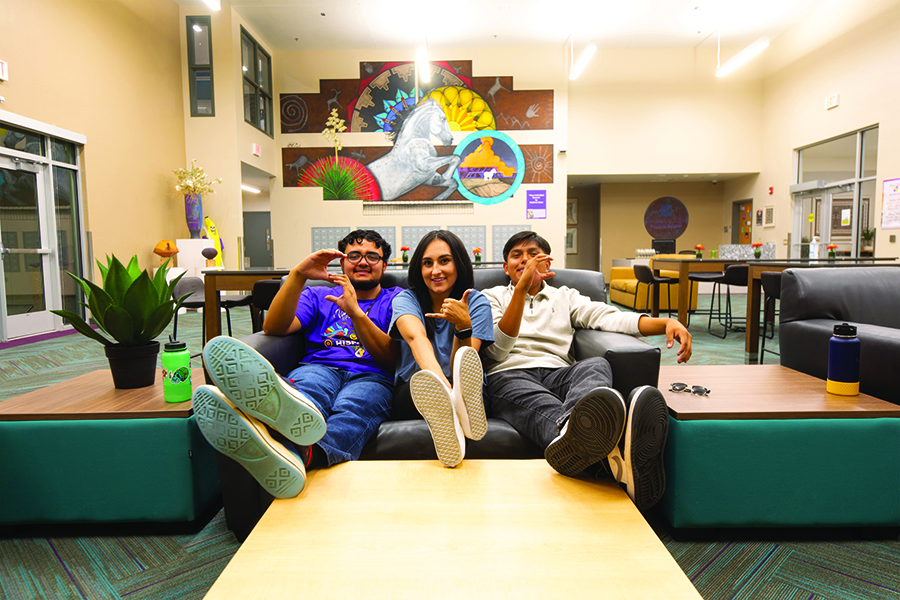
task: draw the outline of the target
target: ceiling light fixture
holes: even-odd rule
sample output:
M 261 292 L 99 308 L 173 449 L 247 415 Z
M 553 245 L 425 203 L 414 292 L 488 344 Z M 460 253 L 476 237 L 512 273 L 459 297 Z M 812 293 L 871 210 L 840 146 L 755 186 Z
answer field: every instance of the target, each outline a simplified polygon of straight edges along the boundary
M 716 77 L 724 77 L 748 62 L 769 46 L 769 41 L 768 37 L 762 37 L 757 40 L 739 52 L 723 64 L 719 65 L 718 54 L 720 50 L 720 37 L 717 52 L 717 62 Z
M 215 11 L 217 11 L 221 9 L 221 7 L 220 0 L 204 0 L 205 4 L 211 9 Z
M 416 50 L 416 69 L 419 75 L 419 77 L 422 83 L 428 83 L 431 78 L 431 74 L 429 66 L 427 50 L 427 40 L 425 44 Z
M 260 193 L 261 190 L 250 186 L 248 185 L 242 184 L 241 187 L 242 190 L 247 192 L 256 194 Z
M 572 65 L 572 60 L 574 57 L 574 35 L 570 38 L 572 41 L 570 47 L 570 68 L 569 79 L 574 81 L 578 77 L 587 65 L 597 49 L 595 44 L 591 43 L 586 46 L 581 52 L 577 60 Z
M 194 31 L 200 33 L 202 32 L 202 28 L 197 24 L 195 22 L 192 27 Z

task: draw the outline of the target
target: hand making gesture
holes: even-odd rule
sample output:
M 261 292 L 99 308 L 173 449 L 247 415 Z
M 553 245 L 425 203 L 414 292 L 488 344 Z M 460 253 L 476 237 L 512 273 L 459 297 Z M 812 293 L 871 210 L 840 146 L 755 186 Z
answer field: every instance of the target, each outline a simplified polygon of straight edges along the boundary
M 345 254 L 335 249 L 323 249 L 309 255 L 305 258 L 291 270 L 307 280 L 314 280 L 335 281 L 334 274 L 328 273 L 327 268 L 328 264 L 332 261 L 339 258 L 346 258 Z
M 520 284 L 526 286 L 525 290 L 531 290 L 547 279 L 554 277 L 555 273 L 549 270 L 553 259 L 550 255 L 542 253 L 532 257 L 525 262 L 524 270 L 520 280 Z
M 325 296 L 325 299 L 334 303 L 349 316 L 352 318 L 359 312 L 361 312 L 358 302 L 356 291 L 350 280 L 344 273 L 339 274 L 329 274 L 329 279 L 342 288 L 342 292 L 340 296 L 329 295 Z
M 468 308 L 468 297 L 471 291 L 470 289 L 464 292 L 461 299 L 457 300 L 449 297 L 444 300 L 441 309 L 441 313 L 429 313 L 425 314 L 426 317 L 443 319 L 454 324 L 458 331 L 471 328 L 471 321 Z

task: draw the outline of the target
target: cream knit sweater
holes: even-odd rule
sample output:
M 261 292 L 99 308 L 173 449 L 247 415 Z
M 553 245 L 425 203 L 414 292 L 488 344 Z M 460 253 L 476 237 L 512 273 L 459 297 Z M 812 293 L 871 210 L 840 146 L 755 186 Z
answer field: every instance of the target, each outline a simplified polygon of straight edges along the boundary
M 558 368 L 570 365 L 575 361 L 570 353 L 575 328 L 594 329 L 640 336 L 638 322 L 642 314 L 636 313 L 625 313 L 604 303 L 593 301 L 576 290 L 567 287 L 555 288 L 545 283 L 539 293 L 534 296 L 527 296 L 518 337 L 511 337 L 500 331 L 498 324 L 509 304 L 515 288 L 511 285 L 494 287 L 481 292 L 490 300 L 494 327 L 494 342 L 486 350 L 487 359 L 486 370 L 488 374 L 511 369 L 534 368 L 541 367 Z

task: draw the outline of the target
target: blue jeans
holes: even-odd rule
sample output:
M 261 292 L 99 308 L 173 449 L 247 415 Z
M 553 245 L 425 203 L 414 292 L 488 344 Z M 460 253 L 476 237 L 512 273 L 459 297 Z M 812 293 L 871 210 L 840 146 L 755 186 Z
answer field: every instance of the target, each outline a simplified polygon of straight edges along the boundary
M 357 373 L 315 364 L 304 364 L 290 373 L 288 383 L 311 399 L 325 417 L 327 428 L 326 434 L 317 444 L 326 454 L 329 466 L 350 460 L 357 460 L 364 446 L 383 421 L 389 416 L 393 391 L 393 378 L 382 373 Z

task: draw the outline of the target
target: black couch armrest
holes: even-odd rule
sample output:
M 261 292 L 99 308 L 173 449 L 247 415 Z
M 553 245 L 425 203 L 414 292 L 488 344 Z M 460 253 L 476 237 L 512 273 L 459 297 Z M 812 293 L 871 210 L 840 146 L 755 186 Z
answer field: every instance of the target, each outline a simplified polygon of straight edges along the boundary
M 626 397 L 634 388 L 644 385 L 658 386 L 660 359 L 660 349 L 630 335 L 602 331 L 578 329 L 573 340 L 574 357 L 578 360 L 594 356 L 604 357 L 611 364 L 613 375 L 613 387 Z
M 305 348 L 305 339 L 301 334 L 296 333 L 285 336 L 272 336 L 259 332 L 239 339 L 253 348 L 268 360 L 279 374 L 286 376 L 298 366 Z

